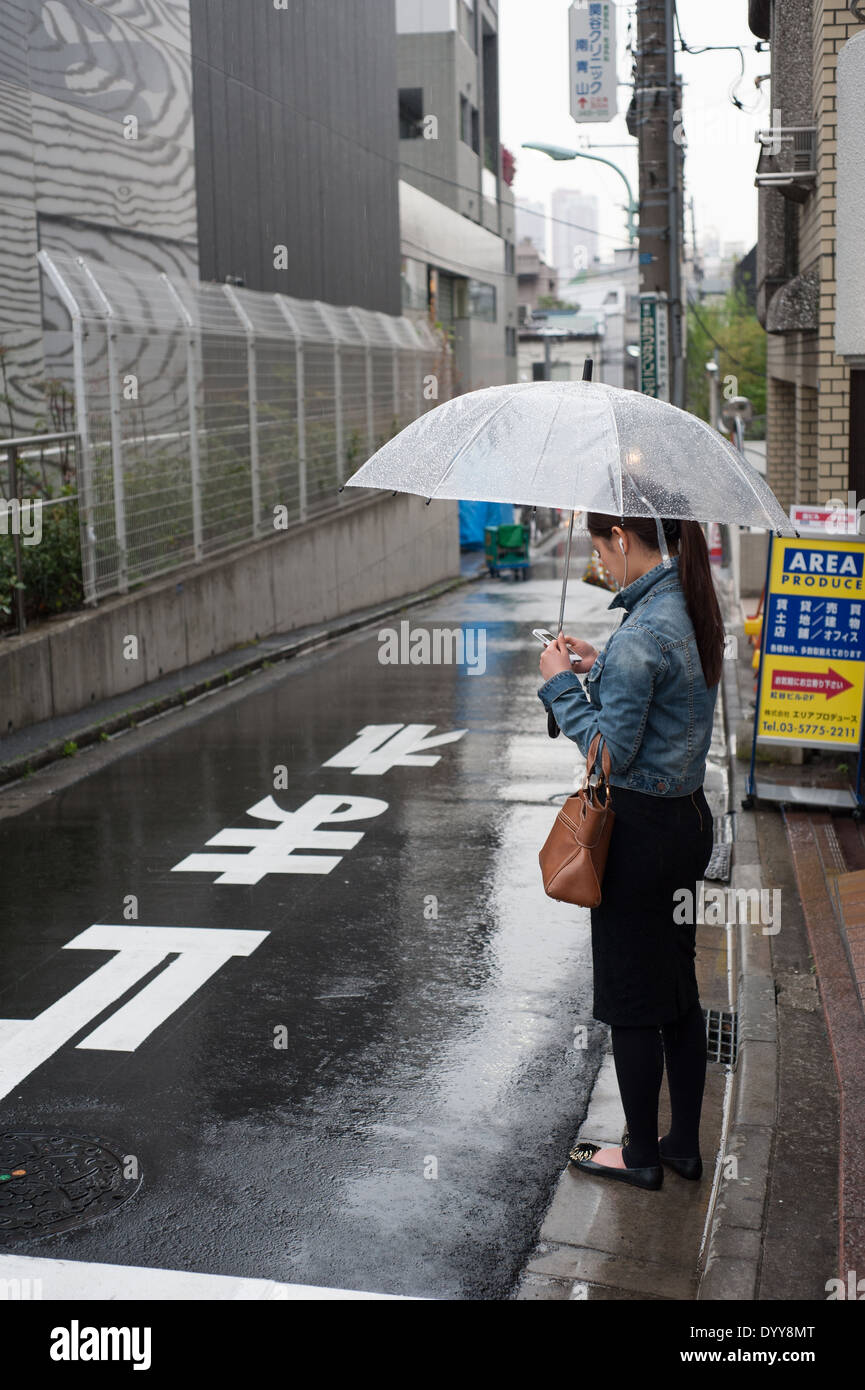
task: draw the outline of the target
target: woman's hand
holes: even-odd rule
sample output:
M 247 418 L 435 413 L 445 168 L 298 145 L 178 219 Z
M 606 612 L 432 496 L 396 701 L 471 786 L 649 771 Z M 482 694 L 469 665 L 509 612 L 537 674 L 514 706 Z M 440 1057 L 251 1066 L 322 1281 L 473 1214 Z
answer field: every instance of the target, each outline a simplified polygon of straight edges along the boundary
M 540 658 L 540 670 L 545 681 L 561 671 L 570 670 L 580 673 L 587 671 L 597 658 L 597 651 L 585 641 L 565 635 L 560 631 L 555 642 L 545 648 Z M 573 652 L 581 659 L 576 662 L 571 662 L 569 652 Z
M 592 645 L 581 639 L 576 639 L 566 634 L 565 641 L 573 652 L 580 657 L 580 661 L 571 663 L 571 667 L 577 674 L 584 674 L 590 669 L 598 657 L 598 652 Z

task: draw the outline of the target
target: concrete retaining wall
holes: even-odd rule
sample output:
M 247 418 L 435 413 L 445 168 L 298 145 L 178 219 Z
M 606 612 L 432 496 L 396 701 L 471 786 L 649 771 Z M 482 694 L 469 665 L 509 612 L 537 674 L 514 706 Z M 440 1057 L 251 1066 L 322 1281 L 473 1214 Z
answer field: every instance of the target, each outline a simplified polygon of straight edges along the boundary
M 342 510 L 204 564 L 178 571 L 131 594 L 105 601 L 98 608 L 47 622 L 20 636 L 0 641 L 0 735 L 60 715 L 74 713 L 96 701 L 134 689 L 159 677 L 270 634 L 284 633 L 423 589 L 460 572 L 458 502 L 436 501 L 427 506 L 424 499 L 409 494 L 378 495 L 354 502 Z M 130 638 L 137 638 L 138 657 L 129 660 Z

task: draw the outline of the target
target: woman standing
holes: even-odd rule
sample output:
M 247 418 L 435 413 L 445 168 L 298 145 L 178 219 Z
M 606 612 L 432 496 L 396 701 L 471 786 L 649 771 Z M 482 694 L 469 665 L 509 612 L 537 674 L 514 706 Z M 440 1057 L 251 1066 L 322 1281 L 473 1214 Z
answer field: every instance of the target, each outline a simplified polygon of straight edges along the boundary
M 713 820 L 702 788 L 726 640 L 701 524 L 672 518 L 662 522 L 671 562 L 664 567 L 655 520 L 588 512 L 585 522 L 601 560 L 621 586 L 608 607 L 623 607 L 626 615 L 599 655 L 587 642 L 562 635 L 542 653 L 540 698 L 562 730 L 585 754 L 599 729 L 610 755 L 614 821 L 599 906 L 591 910 L 595 1018 L 611 1026 L 614 1061 L 628 1129 L 628 1142 L 622 1149 L 581 1143 L 570 1156 L 577 1169 L 652 1189 L 662 1186 L 664 1162 L 688 1179 L 701 1177 L 699 1129 L 706 1070 L 706 1031 L 695 972 L 696 934 L 694 903 L 713 845 Z M 658 1139 L 658 1101 L 665 1060 L 672 1108 L 671 1131 Z M 581 658 L 572 664 L 567 647 Z

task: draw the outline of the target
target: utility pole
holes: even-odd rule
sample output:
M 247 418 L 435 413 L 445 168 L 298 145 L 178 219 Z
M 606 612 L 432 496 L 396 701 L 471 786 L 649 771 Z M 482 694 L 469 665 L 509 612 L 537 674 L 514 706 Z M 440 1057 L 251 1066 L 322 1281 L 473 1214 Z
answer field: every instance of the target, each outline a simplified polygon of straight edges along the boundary
M 642 385 L 653 394 L 667 395 L 673 404 L 684 407 L 685 381 L 682 270 L 683 224 L 684 220 L 681 127 L 681 87 L 676 73 L 673 28 L 673 0 L 637 0 L 637 42 L 634 111 L 639 158 L 639 232 L 641 311 L 644 361 L 646 356 L 646 332 L 655 333 L 652 375 L 658 387 Z M 667 344 L 669 353 L 669 369 L 665 372 L 661 357 Z

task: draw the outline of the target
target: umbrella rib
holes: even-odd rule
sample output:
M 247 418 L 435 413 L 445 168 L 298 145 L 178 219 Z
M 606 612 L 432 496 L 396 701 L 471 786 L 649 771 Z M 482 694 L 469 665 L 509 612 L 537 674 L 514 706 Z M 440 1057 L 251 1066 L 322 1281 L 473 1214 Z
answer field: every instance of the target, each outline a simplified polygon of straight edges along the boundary
M 535 479 L 542 463 L 544 454 L 552 431 L 565 398 L 563 393 L 557 402 L 554 413 L 552 417 L 536 464 L 529 485 L 533 489 Z
M 610 411 L 616 442 L 616 454 L 618 459 L 619 469 L 619 515 L 621 519 L 624 515 L 623 498 L 623 488 L 621 446 L 620 438 L 615 410 L 611 404 Z
M 512 398 L 508 397 L 488 418 L 481 422 L 469 439 L 459 448 L 429 497 L 434 497 L 440 487 L 444 482 L 460 457 L 474 442 L 483 429 L 487 428 L 496 417 L 500 413 L 511 403 Z

